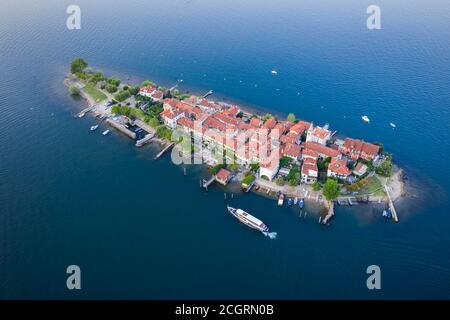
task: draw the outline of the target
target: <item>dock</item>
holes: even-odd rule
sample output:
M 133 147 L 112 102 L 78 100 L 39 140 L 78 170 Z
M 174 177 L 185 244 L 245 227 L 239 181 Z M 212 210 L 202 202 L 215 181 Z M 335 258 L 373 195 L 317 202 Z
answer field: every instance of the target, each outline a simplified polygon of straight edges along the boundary
M 384 184 L 384 188 L 388 198 L 388 204 L 391 211 L 392 217 L 394 221 L 394 222 L 398 223 L 398 218 L 394 204 L 391 197 L 387 186 L 385 185 Z
M 92 105 L 94 106 L 90 106 L 82 110 L 74 116 L 77 118 L 81 115 L 91 111 L 92 109 L 96 107 L 96 105 Z
M 153 139 L 154 135 L 153 133 L 150 133 L 145 136 L 145 137 L 141 139 L 136 141 L 136 147 L 141 147 L 148 143 Z
M 128 129 L 123 125 L 111 119 L 107 119 L 106 122 L 106 123 L 110 125 L 116 129 L 123 133 L 132 139 L 136 139 L 136 133 Z
M 162 150 L 154 157 L 154 160 L 158 160 L 165 152 L 172 148 L 175 144 L 174 142 L 173 142 L 168 145 Z
M 252 183 L 244 188 L 245 193 L 249 193 L 255 184 L 255 181 L 252 182 Z
M 334 215 L 334 202 L 332 201 L 330 201 L 330 206 L 328 212 L 328 213 L 324 219 L 322 221 L 323 224 L 327 224 L 327 223 Z
M 208 97 L 208 96 L 213 94 L 213 90 L 211 90 L 209 91 L 201 97 L 206 98 Z
M 208 190 L 209 185 L 213 183 L 216 179 L 217 178 L 213 175 L 209 180 L 203 179 L 202 179 L 201 183 L 202 181 L 202 187 L 206 189 L 207 190 Z

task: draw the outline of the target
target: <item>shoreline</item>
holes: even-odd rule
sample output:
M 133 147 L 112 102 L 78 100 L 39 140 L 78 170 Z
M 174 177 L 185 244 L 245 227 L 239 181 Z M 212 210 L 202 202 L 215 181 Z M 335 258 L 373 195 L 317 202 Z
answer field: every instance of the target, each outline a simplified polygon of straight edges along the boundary
M 293 197 L 303 198 L 307 201 L 313 201 L 325 209 L 328 207 L 326 202 L 323 198 L 322 191 L 312 191 L 311 185 L 303 184 L 296 187 L 281 186 L 277 186 L 274 182 L 268 181 L 259 178 L 254 181 L 261 188 L 258 191 L 252 190 L 253 193 L 265 196 L 272 198 L 271 193 L 274 192 L 280 192 L 284 194 L 288 197 L 295 198 Z M 405 182 L 402 177 L 404 170 L 394 165 L 393 173 L 391 177 L 387 178 L 377 177 L 387 186 L 391 193 L 391 197 L 394 202 L 406 196 L 405 187 Z M 111 112 L 107 113 L 106 110 L 100 110 L 94 107 L 98 103 L 88 94 L 80 88 L 80 95 L 88 104 L 88 106 L 94 108 L 95 116 L 111 116 Z M 239 107 L 243 113 L 259 115 L 267 111 L 256 107 L 249 107 L 244 104 L 243 108 L 240 104 Z M 388 201 L 387 196 L 379 196 L 367 195 L 368 199 L 367 204 L 385 202 L 387 205 Z M 64 83 L 67 87 L 81 83 L 77 77 L 69 73 L 64 79 Z M 159 143 L 163 147 L 172 142 L 163 138 L 153 137 L 154 141 Z M 233 105 L 233 102 L 223 99 L 214 102 L 220 105 L 229 106 Z M 268 189 L 272 192 L 268 194 L 262 194 L 261 189 Z M 113 99 L 113 95 L 109 94 L 102 90 L 106 95 L 108 100 Z M 210 167 L 210 164 L 204 163 L 205 167 Z M 177 144 L 174 149 L 179 149 Z M 271 113 L 277 115 L 277 113 Z M 340 196 L 339 198 L 346 196 Z

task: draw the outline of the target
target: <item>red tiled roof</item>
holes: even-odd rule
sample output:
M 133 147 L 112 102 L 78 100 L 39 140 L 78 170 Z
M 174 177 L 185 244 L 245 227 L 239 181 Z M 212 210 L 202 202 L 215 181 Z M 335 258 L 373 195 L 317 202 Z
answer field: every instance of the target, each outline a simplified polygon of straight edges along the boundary
M 307 158 L 306 157 L 303 161 L 303 165 L 304 164 L 316 165 L 317 163 L 317 159 Z
M 231 176 L 231 172 L 223 168 L 221 168 L 216 175 L 216 177 L 220 180 L 224 181 L 228 181 Z
M 152 97 L 156 99 L 162 99 L 163 97 L 163 92 L 161 91 L 156 91 L 156 92 L 152 94 Z
M 315 172 L 317 175 L 318 171 L 317 166 L 316 164 L 311 164 L 307 163 L 309 164 L 303 164 L 302 169 L 302 174 L 304 175 L 311 176 L 311 171 Z
M 240 112 L 240 108 L 237 106 L 235 105 L 231 107 L 230 108 L 223 111 L 223 113 L 229 116 L 235 117 Z
M 332 159 L 328 167 L 328 170 L 338 175 L 348 175 L 350 174 L 350 170 L 347 168 L 346 163 L 344 160 L 334 159 Z
M 225 124 L 224 124 L 212 116 L 209 116 L 203 123 L 203 125 L 209 128 L 213 128 L 221 131 L 225 131 L 226 127 Z
M 194 128 L 194 121 L 191 120 L 185 117 L 183 117 L 179 119 L 178 118 L 177 122 L 180 126 L 191 129 L 192 131 Z
M 319 155 L 316 151 L 309 149 L 303 149 L 302 154 L 304 159 L 305 158 L 313 158 L 317 159 Z
M 168 106 L 172 108 L 175 108 L 177 104 L 179 101 L 179 100 L 172 98 L 167 98 L 163 100 L 163 103 Z
M 263 124 L 262 120 L 261 120 L 258 118 L 255 117 L 250 120 L 250 125 L 253 127 L 259 127 Z
M 163 117 L 170 119 L 174 119 L 174 118 L 182 113 L 181 111 L 177 110 L 172 111 L 167 109 L 163 111 L 159 114 Z
M 266 120 L 262 127 L 266 129 L 270 129 L 274 128 L 277 123 L 278 122 L 274 119 L 276 118 L 270 118 Z
M 282 135 L 279 140 L 283 143 L 287 144 L 288 143 L 296 143 L 296 138 L 295 138 L 291 136 L 286 135 Z
M 219 120 L 223 122 L 224 123 L 229 124 L 238 125 L 240 121 L 240 119 L 234 118 L 227 115 L 221 112 L 218 112 L 214 114 L 214 117 Z
M 363 145 L 362 152 L 363 152 L 374 157 L 379 153 L 380 149 L 380 147 L 376 145 L 368 143 L 365 142 Z
M 298 158 L 300 156 L 301 152 L 301 148 L 299 145 L 291 143 L 288 143 L 283 146 L 283 154 L 286 155 L 290 156 L 294 158 Z
M 298 134 L 300 134 L 309 129 L 311 125 L 311 123 L 303 121 L 299 121 L 299 122 L 292 126 L 290 129 L 291 132 L 295 132 Z
M 323 139 L 327 137 L 330 133 L 330 131 L 322 128 L 320 127 L 315 127 L 312 133 L 315 136 L 321 139 Z
M 309 149 L 315 151 L 321 155 L 323 155 L 327 157 L 332 157 L 332 158 L 336 157 L 340 155 L 339 151 L 332 149 L 326 146 L 324 146 L 315 142 L 307 142 L 303 145 L 305 149 Z
M 144 87 L 140 88 L 140 92 L 142 92 L 150 94 L 154 91 L 156 90 L 156 88 L 149 84 L 150 85 L 148 85 Z

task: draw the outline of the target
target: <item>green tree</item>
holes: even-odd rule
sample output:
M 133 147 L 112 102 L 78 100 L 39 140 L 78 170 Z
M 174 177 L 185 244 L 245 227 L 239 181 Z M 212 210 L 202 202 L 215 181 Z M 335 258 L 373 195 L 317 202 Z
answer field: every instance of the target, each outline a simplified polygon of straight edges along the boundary
M 219 171 L 220 169 L 225 168 L 225 165 L 223 164 L 218 164 L 218 165 L 211 167 L 210 170 L 209 170 L 212 175 L 216 175 Z
M 323 194 L 328 201 L 334 200 L 335 199 L 339 196 L 340 192 L 340 187 L 336 180 L 328 178 L 326 182 L 323 187 Z
M 275 181 L 275 183 L 279 186 L 284 186 L 285 182 L 285 181 L 282 177 L 278 177 Z
M 107 92 L 111 93 L 115 93 L 118 89 L 117 86 L 116 86 L 112 84 L 107 84 L 105 88 Z
M 295 114 L 291 113 L 290 112 L 287 118 L 287 120 L 291 122 L 295 122 L 296 120 L 296 118 Z
M 322 188 L 321 187 L 320 183 L 316 181 L 316 182 L 313 183 L 312 186 L 313 191 L 318 191 Z
M 376 173 L 384 177 L 389 177 L 392 175 L 393 167 L 391 158 L 388 157 L 380 166 L 375 169 Z
M 148 121 L 146 121 L 151 127 L 156 128 L 159 124 L 159 120 L 157 118 L 151 117 L 150 117 Z
M 80 90 L 75 86 L 73 86 L 73 85 L 69 87 L 69 91 L 71 95 L 78 95 L 80 94 Z
M 73 74 L 77 73 L 81 73 L 87 68 L 88 64 L 86 61 L 81 58 L 76 58 L 71 64 L 71 73 Z
M 260 167 L 261 166 L 257 163 L 254 163 L 250 164 L 251 171 L 256 172 L 254 173 L 258 172 L 258 171 Z
M 105 80 L 107 78 L 103 75 L 104 74 L 100 72 L 96 72 L 92 74 L 89 80 L 90 83 L 96 84 L 101 81 Z
M 149 80 L 146 80 L 142 82 L 142 86 L 145 86 L 143 87 L 150 85 L 154 86 L 154 83 L 153 82 Z
M 107 79 L 107 83 L 111 84 L 117 87 L 120 85 L 121 81 L 122 80 L 112 78 L 108 78 L 110 79 Z
M 268 113 L 264 115 L 264 119 L 267 120 L 273 118 L 273 115 L 269 113 Z
M 140 89 L 139 86 L 132 86 L 130 87 L 129 87 L 128 91 L 129 91 L 131 95 L 136 95 L 138 94 Z
M 131 96 L 129 91 L 127 90 L 123 90 L 119 92 L 114 96 L 114 98 L 115 100 L 121 102 L 127 99 Z

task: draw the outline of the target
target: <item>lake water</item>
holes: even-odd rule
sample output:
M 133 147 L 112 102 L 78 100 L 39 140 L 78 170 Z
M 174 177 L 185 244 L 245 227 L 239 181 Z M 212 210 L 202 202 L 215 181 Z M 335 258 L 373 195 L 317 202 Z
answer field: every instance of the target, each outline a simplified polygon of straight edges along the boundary
M 82 30 L 66 29 L 66 2 L 53 0 L 44 2 L 20 1 L 0 3 L 0 260 L 0 298 L 277 298 L 298 299 L 321 298 L 450 298 L 450 216 L 448 156 L 450 152 L 450 3 L 446 1 L 378 1 L 382 11 L 382 29 L 371 31 L 366 28 L 366 8 L 372 1 L 280 1 L 276 2 L 187 0 L 161 1 L 76 1 L 81 8 Z M 182 89 L 200 93 L 213 89 L 216 97 L 284 115 L 290 112 L 318 124 L 328 123 L 342 134 L 371 141 L 382 141 L 408 176 L 410 197 L 398 204 L 400 223 L 394 224 L 381 218 L 381 208 L 362 206 L 355 208 L 339 207 L 330 227 L 319 226 L 313 207 L 305 220 L 291 207 L 278 208 L 275 201 L 254 195 L 237 195 L 226 203 L 221 189 L 214 186 L 207 194 L 198 188 L 198 178 L 207 176 L 201 167 L 188 167 L 188 177 L 167 156 L 156 162 L 152 160 L 159 148 L 156 144 L 137 150 L 133 142 L 113 130 L 108 137 L 88 130 L 96 122 L 91 116 L 75 120 L 72 115 L 86 104 L 71 98 L 61 82 L 73 58 L 83 56 L 92 66 L 113 75 L 139 80 L 149 78 L 168 86 L 184 78 Z M 272 241 L 242 225 L 226 212 L 226 204 L 243 208 L 261 218 L 279 237 Z M 78 264 L 82 271 L 82 290 L 74 292 L 66 289 L 66 266 Z M 366 287 L 366 266 L 379 264 L 382 274 L 382 291 L 369 291 Z M 372 119 L 369 126 L 359 119 L 364 113 Z M 388 123 L 397 123 L 394 131 Z

